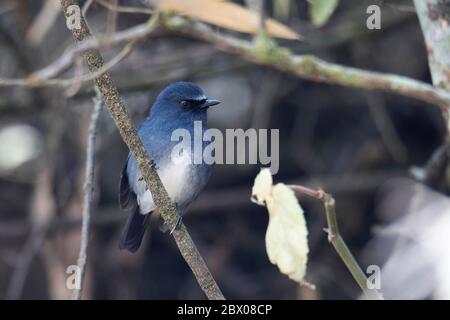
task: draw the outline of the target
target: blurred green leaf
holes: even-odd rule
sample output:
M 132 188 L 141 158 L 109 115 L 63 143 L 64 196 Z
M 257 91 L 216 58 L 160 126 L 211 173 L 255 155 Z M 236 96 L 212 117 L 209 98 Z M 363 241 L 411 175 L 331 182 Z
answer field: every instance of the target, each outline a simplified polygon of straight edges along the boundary
M 336 8 L 338 4 L 339 0 L 309 0 L 309 12 L 310 18 L 312 22 L 315 26 L 320 27 L 324 25 L 328 20 Z
M 277 0 L 273 3 L 274 9 L 274 14 L 277 19 L 284 21 L 289 17 L 289 13 L 291 8 L 291 0 Z

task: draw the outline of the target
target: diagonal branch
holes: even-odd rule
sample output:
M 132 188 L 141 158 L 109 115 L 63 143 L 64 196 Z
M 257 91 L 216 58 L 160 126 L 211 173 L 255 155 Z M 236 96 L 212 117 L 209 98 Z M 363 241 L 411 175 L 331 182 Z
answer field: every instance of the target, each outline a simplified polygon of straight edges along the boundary
M 17 258 L 16 267 L 10 279 L 6 292 L 5 300 L 15 300 L 20 299 L 24 286 L 34 258 L 42 246 L 45 240 L 48 229 L 48 224 L 46 220 L 45 223 L 33 225 L 28 238 L 25 243 L 22 251 Z
M 332 244 L 349 271 L 366 296 L 370 299 L 383 299 L 381 294 L 375 289 L 369 289 L 367 285 L 368 281 L 366 276 L 357 262 L 340 234 L 337 221 L 335 209 L 335 199 L 329 194 L 320 189 L 318 190 L 313 190 L 300 185 L 290 185 L 289 187 L 294 191 L 312 197 L 321 201 L 325 208 L 328 228 L 324 230 L 328 233 L 328 239 Z
M 137 7 L 125 6 L 121 6 L 116 4 L 110 3 L 104 0 L 96 0 L 96 4 L 97 3 L 101 5 L 107 9 L 111 11 L 125 13 L 140 14 L 144 14 L 149 15 L 154 13 L 154 11 L 150 9 Z
M 69 86 L 75 83 L 92 80 L 100 75 L 98 74 L 109 70 L 129 55 L 138 41 L 149 34 L 156 28 L 156 19 L 152 19 L 150 24 L 140 25 L 114 34 L 114 37 L 107 37 L 105 41 L 94 38 L 87 39 L 78 45 L 68 50 L 52 63 L 45 67 L 32 73 L 24 78 L 0 78 L 0 86 L 20 86 L 31 87 L 54 86 Z M 87 75 L 68 79 L 54 79 L 54 77 L 62 72 L 72 65 L 81 55 L 93 49 L 98 49 L 112 46 L 123 43 L 127 43 L 123 50 L 119 53 L 94 74 Z
M 102 99 L 109 110 L 122 138 L 128 147 L 136 162 L 141 173 L 166 224 L 170 226 L 175 225 L 177 218 L 177 210 L 167 193 L 139 137 L 135 128 L 128 115 L 125 107 L 115 86 L 109 73 L 106 72 L 95 79 L 95 83 L 102 96 Z M 199 284 L 209 299 L 225 299 L 212 276 L 191 238 L 185 226 L 181 224 L 180 228 L 174 231 L 173 235 L 181 253 L 196 277 Z M 102 68 L 104 61 L 100 53 L 97 49 L 92 49 L 87 51 L 84 55 L 89 71 L 93 73 Z M 91 37 L 90 32 L 83 17 L 81 17 L 81 28 L 71 30 L 74 37 L 77 42 L 81 42 Z M 60 0 L 65 14 L 69 5 L 75 5 L 79 6 L 79 0 Z

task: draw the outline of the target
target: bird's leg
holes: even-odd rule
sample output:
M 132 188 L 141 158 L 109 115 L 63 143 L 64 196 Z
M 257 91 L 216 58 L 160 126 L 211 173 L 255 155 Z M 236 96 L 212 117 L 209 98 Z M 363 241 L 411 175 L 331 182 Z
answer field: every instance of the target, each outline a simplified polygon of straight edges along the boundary
M 155 161 L 151 160 L 150 167 L 156 170 L 160 169 L 159 168 L 156 163 Z
M 182 215 L 180 214 L 178 214 L 178 216 L 177 220 L 175 224 L 170 231 L 170 235 L 181 226 L 182 222 Z
M 155 161 L 151 160 L 150 163 L 150 168 L 155 169 L 157 172 L 159 169 L 159 167 L 157 166 Z M 144 177 L 142 176 L 140 176 L 138 180 L 139 181 L 144 181 Z
M 169 234 L 171 235 L 173 232 L 179 228 L 182 222 L 182 213 L 178 206 L 178 205 L 175 201 L 175 205 L 177 209 L 177 212 L 178 216 L 175 224 L 171 229 Z
M 165 233 L 170 230 L 169 234 L 171 234 L 180 227 L 180 226 L 182 222 L 182 213 L 178 207 L 178 205 L 179 204 L 175 203 L 176 209 L 177 207 L 177 212 L 178 216 L 176 221 L 173 227 L 169 229 L 169 228 L 162 218 L 159 228 L 161 232 Z
M 156 163 L 156 162 L 152 160 L 150 163 L 150 167 L 156 170 L 159 170 L 159 168 Z M 138 181 L 142 181 L 144 180 L 143 176 L 140 176 L 138 179 Z

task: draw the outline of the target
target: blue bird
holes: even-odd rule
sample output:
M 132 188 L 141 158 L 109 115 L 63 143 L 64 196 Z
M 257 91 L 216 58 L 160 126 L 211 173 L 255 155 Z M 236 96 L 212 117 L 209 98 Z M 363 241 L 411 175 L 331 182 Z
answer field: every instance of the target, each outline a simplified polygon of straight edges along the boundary
M 194 131 L 194 121 L 202 121 L 202 137 L 207 128 L 207 111 L 209 107 L 219 104 L 218 100 L 208 99 L 202 88 L 195 84 L 187 82 L 176 82 L 165 88 L 158 96 L 148 116 L 139 128 L 138 133 L 146 149 L 154 163 L 159 176 L 172 201 L 176 204 L 179 216 L 178 220 L 171 232 L 179 225 L 182 216 L 189 205 L 205 187 L 210 177 L 212 170 L 212 166 L 203 162 L 199 164 L 194 164 L 194 153 L 192 149 L 179 155 L 181 158 L 173 159 L 172 150 L 180 141 L 171 141 L 172 133 L 177 129 L 184 129 L 189 131 L 192 140 L 191 145 L 193 149 Z M 149 216 L 156 208 L 151 193 L 147 188 L 133 157 L 130 153 L 121 173 L 119 196 L 120 205 L 122 209 L 131 208 L 131 212 L 119 240 L 119 248 L 134 252 L 139 249 L 148 221 Z M 203 150 L 207 145 L 203 143 Z

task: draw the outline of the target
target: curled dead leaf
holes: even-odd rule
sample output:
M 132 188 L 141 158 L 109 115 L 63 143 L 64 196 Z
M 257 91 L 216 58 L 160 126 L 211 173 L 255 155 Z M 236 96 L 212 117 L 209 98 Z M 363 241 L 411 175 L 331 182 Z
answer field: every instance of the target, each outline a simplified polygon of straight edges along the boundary
M 286 184 L 279 183 L 274 186 L 272 182 L 272 177 L 269 169 L 262 169 L 255 179 L 255 181 L 252 191 L 252 201 L 260 205 L 265 205 L 269 213 L 269 222 L 265 238 L 266 242 L 266 250 L 271 263 L 277 265 L 281 273 L 288 275 L 289 278 L 301 284 L 308 284 L 304 279 L 306 270 L 308 251 L 307 237 L 308 233 L 302 209 L 299 204 L 293 191 Z

